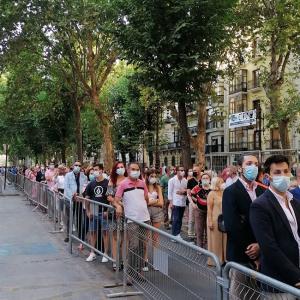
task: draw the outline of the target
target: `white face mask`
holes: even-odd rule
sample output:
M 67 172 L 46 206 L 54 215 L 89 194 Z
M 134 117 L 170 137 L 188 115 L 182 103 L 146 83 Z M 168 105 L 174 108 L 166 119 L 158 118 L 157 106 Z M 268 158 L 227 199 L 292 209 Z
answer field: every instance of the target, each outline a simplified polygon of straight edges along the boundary
M 54 170 L 55 166 L 54 165 L 50 165 L 49 168 L 50 170 Z
M 149 183 L 153 185 L 153 184 L 157 183 L 157 179 L 152 177 L 152 178 L 149 179 Z
M 130 173 L 130 177 L 133 179 L 138 179 L 140 175 L 140 171 L 131 171 Z
M 74 166 L 73 171 L 76 175 L 77 174 L 79 173 L 81 168 L 78 166 Z
M 101 174 L 102 176 L 102 171 L 94 171 L 94 173 L 93 173 L 95 177 L 96 178 L 100 176 Z
M 188 173 L 189 174 L 187 175 L 192 177 L 193 175 L 193 171 L 189 171 Z
M 123 176 L 125 173 L 125 168 L 118 168 L 116 171 L 116 172 L 118 175 Z

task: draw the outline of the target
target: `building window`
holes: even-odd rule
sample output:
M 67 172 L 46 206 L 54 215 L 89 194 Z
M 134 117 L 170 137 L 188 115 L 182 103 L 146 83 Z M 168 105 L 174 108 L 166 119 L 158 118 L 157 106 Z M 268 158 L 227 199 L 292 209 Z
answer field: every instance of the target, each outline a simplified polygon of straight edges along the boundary
M 171 159 L 172 166 L 176 166 L 176 160 L 175 156 L 172 156 L 172 161 Z
M 258 68 L 256 71 L 255 69 L 252 73 L 252 79 L 253 77 L 252 84 L 252 88 L 255 88 L 260 87 L 260 79 L 259 77 L 260 73 Z
M 247 94 L 243 94 L 236 98 L 232 98 L 231 97 L 229 106 L 230 112 L 229 110 L 230 114 L 247 111 Z
M 167 166 L 168 166 L 168 157 L 165 157 L 164 160 L 164 165 Z

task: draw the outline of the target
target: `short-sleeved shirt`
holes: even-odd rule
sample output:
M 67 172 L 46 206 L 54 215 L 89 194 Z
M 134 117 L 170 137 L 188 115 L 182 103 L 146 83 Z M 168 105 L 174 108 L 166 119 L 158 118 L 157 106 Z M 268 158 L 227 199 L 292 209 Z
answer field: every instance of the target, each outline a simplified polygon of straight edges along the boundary
M 192 178 L 188 180 L 187 187 L 187 189 L 192 190 L 194 187 L 198 185 L 198 181 L 193 177 Z
M 92 180 L 87 186 L 85 192 L 85 196 L 87 196 L 92 200 L 101 203 L 109 205 L 106 194 L 107 191 L 108 181 L 107 179 L 103 179 L 102 181 Z M 99 211 L 98 210 L 98 205 L 91 205 L 91 210 L 95 212 L 94 214 L 96 214 L 96 212 L 101 212 L 102 211 L 101 207 Z M 103 212 L 107 210 L 107 208 L 103 208 Z
M 162 176 L 160 180 L 160 184 L 163 190 L 164 199 L 165 197 L 167 200 L 168 194 L 168 182 L 170 178 L 169 176 L 165 174 L 165 175 Z
M 129 178 L 125 178 L 120 184 L 117 189 L 116 196 L 118 198 L 122 198 L 124 209 L 125 216 L 131 218 L 140 222 L 145 222 L 150 220 L 150 217 L 145 198 L 148 196 L 148 190 L 145 182 L 139 179 L 137 180 L 132 180 Z

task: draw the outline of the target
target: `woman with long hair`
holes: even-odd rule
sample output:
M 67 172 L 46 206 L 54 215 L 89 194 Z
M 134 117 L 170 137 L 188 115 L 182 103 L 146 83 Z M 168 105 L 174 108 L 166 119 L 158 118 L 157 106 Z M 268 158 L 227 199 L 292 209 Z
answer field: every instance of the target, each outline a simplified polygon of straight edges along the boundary
M 114 165 L 111 171 L 110 175 L 110 179 L 108 184 L 107 193 L 106 193 L 108 201 L 110 202 L 110 204 L 114 206 L 115 199 L 115 195 L 118 187 L 121 182 L 128 176 L 127 173 L 125 166 L 123 162 L 117 161 Z M 115 227 L 113 232 L 112 249 L 112 258 L 116 259 L 117 247 L 117 231 Z M 115 219 L 111 221 L 115 224 L 117 223 L 117 219 Z M 116 266 L 117 267 L 115 263 L 113 263 L 113 269 L 116 270 Z
M 150 217 L 150 221 L 152 226 L 159 229 L 161 225 L 164 220 L 163 206 L 164 202 L 163 197 L 162 190 L 158 182 L 158 172 L 154 169 L 150 169 L 145 175 L 145 182 L 148 189 L 149 202 L 148 203 L 148 209 Z M 153 231 L 152 236 L 152 244 L 154 248 L 157 247 L 159 235 Z M 144 257 L 145 261 L 148 261 L 147 244 L 145 242 L 145 251 Z M 156 270 L 155 263 L 155 254 L 153 251 L 153 266 Z M 148 271 L 149 269 L 146 264 L 142 271 Z M 151 238 L 149 231 L 149 238 Z
M 224 180 L 220 177 L 214 177 L 211 182 L 211 191 L 208 195 L 207 202 L 207 227 L 208 251 L 210 251 L 217 255 L 221 263 L 225 263 L 226 251 L 226 244 L 227 238 L 226 234 L 218 230 L 218 217 L 222 212 L 222 198 L 223 194 Z M 208 261 L 211 266 L 213 264 L 211 260 Z

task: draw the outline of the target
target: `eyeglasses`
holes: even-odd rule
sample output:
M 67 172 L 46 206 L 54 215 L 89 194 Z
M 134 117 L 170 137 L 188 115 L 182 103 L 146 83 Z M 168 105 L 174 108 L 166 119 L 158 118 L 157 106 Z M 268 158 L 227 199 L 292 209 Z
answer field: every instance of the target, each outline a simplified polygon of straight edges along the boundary
M 74 166 L 82 167 L 81 166 L 81 165 L 75 164 Z

